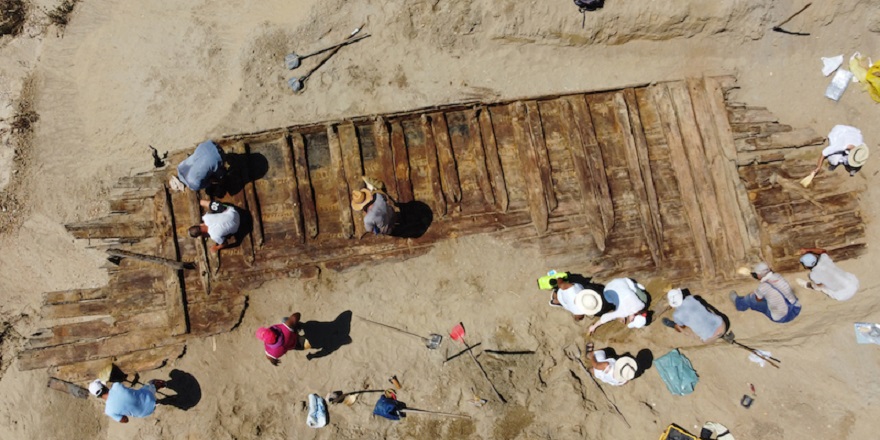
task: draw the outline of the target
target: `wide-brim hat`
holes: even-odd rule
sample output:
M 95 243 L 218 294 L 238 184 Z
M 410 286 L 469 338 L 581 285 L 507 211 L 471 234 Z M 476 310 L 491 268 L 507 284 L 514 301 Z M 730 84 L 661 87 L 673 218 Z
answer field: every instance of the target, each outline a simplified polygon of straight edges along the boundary
M 351 207 L 356 211 L 362 211 L 366 205 L 372 201 L 372 193 L 367 189 L 360 189 L 352 192 L 351 197 Z
M 634 358 L 627 356 L 623 356 L 616 359 L 612 372 L 613 378 L 618 382 L 626 382 L 633 379 L 638 369 L 638 366 Z
M 850 166 L 855 167 L 862 167 L 866 163 L 870 153 L 868 148 L 866 144 L 861 144 L 852 149 L 849 153 L 848 162 Z
M 602 308 L 602 299 L 599 293 L 591 289 L 584 289 L 576 294 L 574 301 L 574 308 L 579 315 L 596 315 Z

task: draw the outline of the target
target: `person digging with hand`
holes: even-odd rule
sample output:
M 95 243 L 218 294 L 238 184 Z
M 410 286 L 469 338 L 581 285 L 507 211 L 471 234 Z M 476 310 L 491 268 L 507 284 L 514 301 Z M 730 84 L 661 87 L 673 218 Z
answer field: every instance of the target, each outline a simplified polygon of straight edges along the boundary
M 647 314 L 645 310 L 647 306 L 647 296 L 644 291 L 644 287 L 629 278 L 618 278 L 608 282 L 603 291 L 603 296 L 606 301 L 614 306 L 614 310 L 603 314 L 600 319 L 589 327 L 589 334 L 593 334 L 598 327 L 613 320 L 618 319 L 632 329 L 643 328 L 647 323 Z
M 210 237 L 216 244 L 210 247 L 211 251 L 215 253 L 222 249 L 230 246 L 235 240 L 235 236 L 241 224 L 240 214 L 234 206 L 214 201 L 201 200 L 200 205 L 206 208 L 210 211 L 204 215 L 200 224 L 190 227 L 188 231 L 191 238 Z
M 605 350 L 598 350 L 594 351 L 594 347 L 593 343 L 588 343 L 586 348 L 588 359 L 590 363 L 593 376 L 598 379 L 613 386 L 620 386 L 635 378 L 638 371 L 638 366 L 636 360 L 630 356 L 620 356 L 616 358 L 612 358 L 608 356 Z
M 751 293 L 745 296 L 738 296 L 736 291 L 731 291 L 729 296 L 738 311 L 754 310 L 763 313 L 775 323 L 788 323 L 797 317 L 801 310 L 801 306 L 790 285 L 782 276 L 772 271 L 765 262 L 760 262 L 753 268 L 752 277 L 760 280 L 758 287 Z
M 685 296 L 683 289 L 673 289 L 668 291 L 667 296 L 669 305 L 674 309 L 673 319 L 663 318 L 662 323 L 666 326 L 674 329 L 678 332 L 700 338 L 705 343 L 714 342 L 726 333 L 728 329 L 727 324 L 722 317 L 714 313 L 692 295 Z
M 353 191 L 351 195 L 351 206 L 353 210 L 358 212 L 364 211 L 364 219 L 363 219 L 365 230 L 376 235 L 391 235 L 397 220 L 398 213 L 395 209 L 393 200 L 383 191 L 384 185 L 382 182 L 366 177 L 362 177 L 368 188 Z
M 105 414 L 120 423 L 128 423 L 130 417 L 142 418 L 150 415 L 154 412 L 156 405 L 156 392 L 166 386 L 165 382 L 160 380 L 152 380 L 137 390 L 127 387 L 120 383 L 114 383 L 109 388 L 100 380 L 95 380 L 89 384 L 89 390 L 92 395 L 105 401 Z
M 290 350 L 301 350 L 310 348 L 308 341 L 304 339 L 301 345 L 299 333 L 301 313 L 297 312 L 283 319 L 281 323 L 273 325 L 269 327 L 260 327 L 256 332 L 255 336 L 264 343 L 265 358 L 274 366 L 280 365 L 280 357 Z
M 858 278 L 853 274 L 840 269 L 833 261 L 824 249 L 816 248 L 802 248 L 800 260 L 803 267 L 810 270 L 809 276 L 810 281 L 799 279 L 795 280 L 801 287 L 819 291 L 838 301 L 844 301 L 852 298 L 859 289 L 860 285 Z
M 561 307 L 572 313 L 574 321 L 581 321 L 588 315 L 594 315 L 600 311 L 603 305 L 601 297 L 594 289 L 586 288 L 582 285 L 578 283 L 572 283 L 564 279 L 556 279 L 550 281 L 556 283 L 556 287 L 553 291 L 549 305 L 555 307 Z

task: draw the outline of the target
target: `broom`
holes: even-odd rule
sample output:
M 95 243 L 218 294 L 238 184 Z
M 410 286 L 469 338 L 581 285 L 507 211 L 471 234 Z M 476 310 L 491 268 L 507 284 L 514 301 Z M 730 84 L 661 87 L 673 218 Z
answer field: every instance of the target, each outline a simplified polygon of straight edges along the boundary
M 800 181 L 801 186 L 805 188 L 809 187 L 817 173 L 817 170 L 814 170 L 808 175 Z

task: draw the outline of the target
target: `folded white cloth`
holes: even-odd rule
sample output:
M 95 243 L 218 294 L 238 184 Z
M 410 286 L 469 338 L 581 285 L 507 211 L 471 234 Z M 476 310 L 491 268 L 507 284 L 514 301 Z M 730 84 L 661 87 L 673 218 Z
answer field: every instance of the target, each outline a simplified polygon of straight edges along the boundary
M 309 412 L 307 418 L 307 425 L 312 428 L 320 428 L 326 426 L 328 419 L 327 409 L 324 400 L 318 395 L 313 393 L 308 396 L 309 406 Z
M 753 351 L 753 353 L 749 355 L 749 360 L 760 365 L 762 367 L 764 367 L 766 363 L 764 359 L 757 355 Z M 759 354 L 765 357 L 771 357 L 771 352 L 760 350 L 754 350 Z

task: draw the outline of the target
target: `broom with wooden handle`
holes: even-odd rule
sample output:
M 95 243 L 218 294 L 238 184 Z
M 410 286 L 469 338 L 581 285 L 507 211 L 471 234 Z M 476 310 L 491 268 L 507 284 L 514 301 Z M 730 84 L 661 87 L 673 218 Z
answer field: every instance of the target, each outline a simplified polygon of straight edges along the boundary
M 809 187 L 817 173 L 817 170 L 814 170 L 808 175 L 800 181 L 801 186 L 805 188 Z

